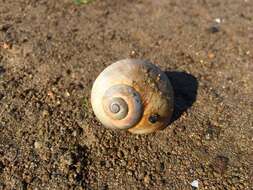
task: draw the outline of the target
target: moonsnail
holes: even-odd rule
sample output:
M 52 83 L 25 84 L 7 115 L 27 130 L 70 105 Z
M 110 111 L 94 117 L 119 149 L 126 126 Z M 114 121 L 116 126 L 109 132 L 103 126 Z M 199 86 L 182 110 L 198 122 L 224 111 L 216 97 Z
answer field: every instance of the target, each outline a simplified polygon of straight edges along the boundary
M 169 124 L 173 111 L 174 104 L 173 91 L 171 84 L 165 73 L 161 71 L 161 69 L 148 61 L 133 59 L 124 59 L 126 60 L 121 60 L 112 64 L 99 74 L 93 85 L 91 93 L 91 102 L 94 113 L 100 122 L 107 128 L 127 130 L 132 133 L 141 134 L 150 133 L 164 128 Z

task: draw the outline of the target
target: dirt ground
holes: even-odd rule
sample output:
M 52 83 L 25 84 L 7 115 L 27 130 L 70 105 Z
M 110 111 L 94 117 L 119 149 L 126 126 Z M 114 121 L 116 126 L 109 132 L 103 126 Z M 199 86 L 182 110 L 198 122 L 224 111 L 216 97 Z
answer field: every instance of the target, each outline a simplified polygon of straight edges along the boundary
M 0 190 L 19 189 L 35 189 L 39 190 L 52 189 L 97 189 L 101 190 L 122 189 L 160 189 L 183 190 L 192 189 L 191 182 L 198 179 L 200 189 L 217 190 L 253 190 L 253 184 L 253 0 L 96 0 L 89 4 L 78 5 L 70 0 L 0 0 Z M 160 66 L 171 80 L 175 93 L 175 112 L 171 124 L 166 129 L 150 135 L 135 135 L 122 131 L 114 131 L 106 129 L 96 120 L 90 105 L 90 93 L 93 81 L 104 68 L 114 62 L 129 57 L 147 59 Z

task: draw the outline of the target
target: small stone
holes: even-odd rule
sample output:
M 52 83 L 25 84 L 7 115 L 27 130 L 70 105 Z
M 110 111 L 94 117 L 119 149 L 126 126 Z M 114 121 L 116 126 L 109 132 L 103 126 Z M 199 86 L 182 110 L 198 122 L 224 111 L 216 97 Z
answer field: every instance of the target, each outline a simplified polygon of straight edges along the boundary
M 144 182 L 144 183 L 148 184 L 150 181 L 150 176 L 149 175 L 145 175 L 143 180 Z
M 136 51 L 132 50 L 130 53 L 130 56 L 136 56 L 137 52 L 136 54 Z
M 42 112 L 42 116 L 45 117 L 46 117 L 50 114 L 49 113 L 47 110 L 43 110 Z
M 213 20 L 217 23 L 221 23 L 221 19 L 220 18 L 216 18 Z
M 205 137 L 206 140 L 210 140 L 211 139 L 211 135 L 210 134 L 206 134 Z
M 6 43 L 2 43 L 4 44 L 1 44 L 1 47 L 4 49 L 10 49 L 11 47 L 11 45 Z
M 216 33 L 220 31 L 219 27 L 217 26 L 211 26 L 209 29 L 210 32 L 212 33 Z
M 215 54 L 211 52 L 208 53 L 208 58 L 211 59 L 213 59 L 215 56 Z
M 197 189 L 199 187 L 199 183 L 198 180 L 193 180 L 195 181 L 192 181 L 191 185 L 192 187 Z
M 132 171 L 128 171 L 127 173 L 130 177 L 131 175 L 132 177 L 133 173 Z
M 65 93 L 65 97 L 70 97 L 70 94 L 67 90 Z
M 77 135 L 77 131 L 75 129 L 72 134 L 75 138 Z
M 57 100 L 56 103 L 56 105 L 60 105 L 61 104 L 60 100 Z
M 51 98 L 54 99 L 54 93 L 52 91 L 48 91 L 47 95 Z
M 35 149 L 41 149 L 43 145 L 42 144 L 41 142 L 35 141 L 34 144 Z

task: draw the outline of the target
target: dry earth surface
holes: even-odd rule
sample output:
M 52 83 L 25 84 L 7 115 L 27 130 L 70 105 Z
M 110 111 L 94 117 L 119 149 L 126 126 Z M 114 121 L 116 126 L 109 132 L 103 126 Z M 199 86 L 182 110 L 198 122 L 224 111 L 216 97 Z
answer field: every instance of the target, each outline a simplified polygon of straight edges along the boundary
M 253 184 L 253 0 L 97 0 L 88 4 L 78 5 L 70 0 L 0 0 L 0 190 L 19 189 L 98 189 L 103 190 L 120 189 L 167 189 L 184 190 L 191 189 L 191 181 L 198 180 L 200 189 L 217 190 L 253 190 Z M 105 67 L 118 60 L 129 57 L 147 59 L 158 65 L 166 72 L 174 87 L 176 99 L 174 116 L 171 125 L 162 131 L 148 135 L 133 135 L 127 132 L 107 130 L 94 117 L 90 104 L 90 92 L 92 84 L 96 77 Z

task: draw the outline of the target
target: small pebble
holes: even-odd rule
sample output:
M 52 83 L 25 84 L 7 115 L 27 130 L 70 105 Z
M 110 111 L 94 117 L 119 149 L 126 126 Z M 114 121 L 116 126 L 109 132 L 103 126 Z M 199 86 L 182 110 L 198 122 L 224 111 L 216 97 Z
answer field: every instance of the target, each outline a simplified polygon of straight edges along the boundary
M 193 180 L 195 181 L 192 181 L 191 185 L 192 187 L 197 189 L 199 187 L 199 183 L 198 180 Z
M 131 175 L 132 177 L 133 173 L 132 171 L 128 171 L 127 173 L 130 177 Z
M 42 112 L 42 116 L 45 117 L 49 115 L 49 112 L 47 110 L 43 110 Z
M 144 183 L 148 184 L 150 181 L 150 177 L 151 176 L 148 175 L 144 176 L 144 180 L 143 178 L 144 182 Z
M 34 144 L 35 149 L 41 149 L 42 147 L 42 143 L 41 143 L 37 141 L 35 141 Z
M 54 93 L 52 91 L 48 91 L 47 95 L 51 98 L 53 99 L 54 97 Z
M 211 136 L 208 132 L 205 136 L 206 141 L 207 140 L 210 140 L 211 138 Z
M 221 23 L 221 19 L 219 18 L 215 18 L 214 22 L 215 21 L 217 23 Z
M 4 49 L 10 49 L 12 47 L 8 44 L 6 43 L 2 43 L 4 44 L 1 44 L 1 47 Z
M 77 131 L 75 129 L 72 134 L 75 138 L 77 135 Z
M 130 56 L 133 57 L 137 55 L 136 51 L 133 50 L 130 52 Z
M 215 54 L 211 52 L 208 53 L 208 58 L 211 59 L 213 59 L 215 56 Z
M 216 33 L 220 31 L 219 27 L 217 26 L 211 26 L 209 29 L 210 32 L 212 33 Z
M 65 97 L 70 97 L 70 94 L 67 90 L 65 93 Z

